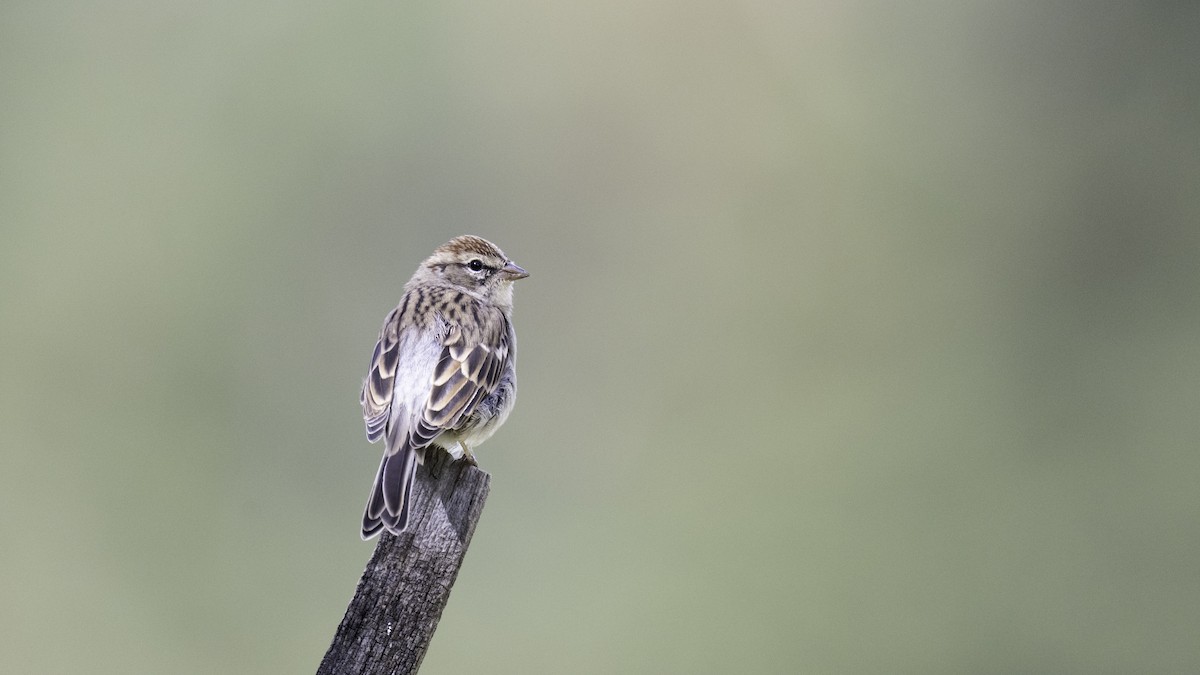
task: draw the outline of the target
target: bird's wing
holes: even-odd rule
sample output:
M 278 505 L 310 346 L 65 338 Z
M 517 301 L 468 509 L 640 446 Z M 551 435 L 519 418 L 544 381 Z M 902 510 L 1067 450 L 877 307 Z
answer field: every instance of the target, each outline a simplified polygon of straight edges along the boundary
M 478 403 L 496 390 L 510 356 L 510 348 L 506 318 L 500 316 L 491 329 L 471 330 L 452 323 L 443 341 L 443 348 L 432 377 L 430 393 L 423 412 L 410 433 L 414 444 L 426 445 L 443 431 L 459 428 L 475 409 Z
M 391 311 L 385 319 L 371 359 L 370 369 L 361 391 L 360 396 L 367 437 L 370 442 L 375 443 L 384 435 L 391 410 L 396 372 L 399 361 L 399 321 L 400 307 Z

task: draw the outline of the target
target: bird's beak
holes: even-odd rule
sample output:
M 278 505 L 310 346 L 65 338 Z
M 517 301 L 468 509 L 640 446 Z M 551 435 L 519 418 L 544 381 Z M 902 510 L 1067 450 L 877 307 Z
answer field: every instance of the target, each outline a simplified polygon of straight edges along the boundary
M 513 281 L 525 278 L 529 276 L 529 273 L 519 266 L 510 261 L 502 268 L 499 270 L 506 278 Z

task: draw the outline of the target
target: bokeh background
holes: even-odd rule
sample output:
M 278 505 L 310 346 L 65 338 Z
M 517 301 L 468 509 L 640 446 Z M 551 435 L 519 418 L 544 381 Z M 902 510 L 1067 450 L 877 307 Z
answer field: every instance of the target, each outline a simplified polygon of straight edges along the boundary
M 219 2 L 3 3 L 0 23 L 0 671 L 15 673 L 298 673 L 315 671 L 372 549 L 356 532 L 380 449 L 364 440 L 357 395 L 379 325 L 419 260 L 452 236 L 470 231 L 494 240 L 533 274 L 517 288 L 521 400 L 508 425 L 479 452 L 493 492 L 422 673 L 1115 673 L 1200 671 L 1200 11 L 1193 3 L 989 3 L 607 2 L 432 2 L 313 6 Z

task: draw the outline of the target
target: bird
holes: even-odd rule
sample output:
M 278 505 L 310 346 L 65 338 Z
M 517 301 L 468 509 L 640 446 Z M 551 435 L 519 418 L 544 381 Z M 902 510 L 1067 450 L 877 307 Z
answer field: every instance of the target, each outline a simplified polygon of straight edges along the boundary
M 516 337 L 512 321 L 513 283 L 530 275 L 507 257 L 498 246 L 476 235 L 462 235 L 436 248 L 419 266 L 405 286 L 401 301 L 384 319 L 360 396 L 367 437 L 372 444 L 383 439 L 384 451 L 362 519 L 361 538 L 366 541 L 384 530 L 397 535 L 405 531 L 410 521 L 410 501 L 416 466 L 424 463 L 431 448 L 444 448 L 455 460 L 462 459 L 477 466 L 472 450 L 491 436 L 507 419 L 516 401 Z

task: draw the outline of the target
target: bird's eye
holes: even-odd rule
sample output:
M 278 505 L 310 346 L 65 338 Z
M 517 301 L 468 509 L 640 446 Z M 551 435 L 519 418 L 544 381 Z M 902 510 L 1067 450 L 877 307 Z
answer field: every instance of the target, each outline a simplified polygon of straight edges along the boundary
M 482 270 L 484 266 L 481 260 L 477 259 L 474 259 L 469 262 L 467 266 L 469 270 L 477 272 Z

